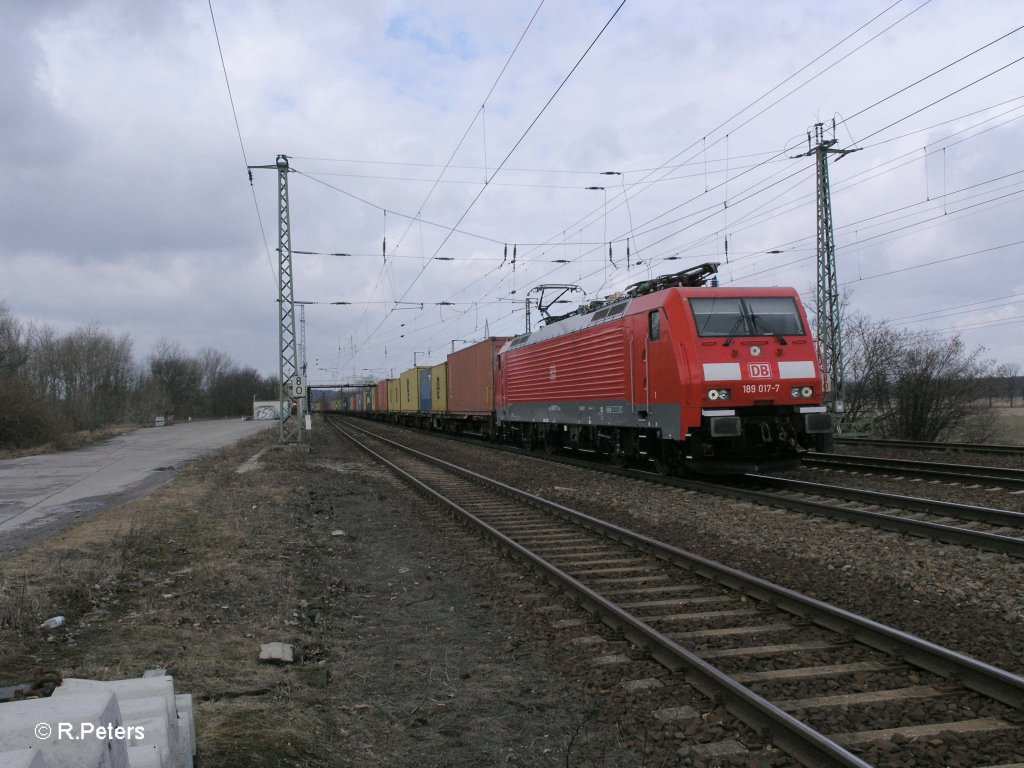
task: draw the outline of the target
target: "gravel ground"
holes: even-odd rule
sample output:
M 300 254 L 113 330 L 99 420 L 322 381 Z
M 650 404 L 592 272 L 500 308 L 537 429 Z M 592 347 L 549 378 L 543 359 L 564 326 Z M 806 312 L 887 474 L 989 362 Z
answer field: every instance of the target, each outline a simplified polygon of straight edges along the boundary
M 178 689 L 194 694 L 203 766 L 586 766 L 616 768 L 666 766 L 776 768 L 792 764 L 727 714 L 514 563 L 503 560 L 361 456 L 318 427 L 310 455 L 267 450 L 251 473 L 234 470 L 265 444 L 253 441 L 201 461 L 152 496 L 105 512 L 51 539 L 0 558 L 0 686 L 25 681 L 32 666 L 55 666 L 76 677 L 131 677 L 157 665 L 171 668 Z M 445 442 L 444 451 L 452 459 L 537 493 L 861 613 L 1019 673 L 1024 670 L 1020 565 L 1009 559 L 638 482 L 460 443 Z M 290 641 L 298 652 L 291 668 L 257 664 L 259 642 Z M 741 743 L 752 751 L 734 758 L 708 758 L 703 746 L 720 741 Z M 697 717 L 667 724 L 652 717 L 655 709 L 695 706 Z M 66 627 L 51 635 L 35 629 L 40 620 L 59 611 L 69 618 Z M 622 684 L 656 679 L 660 688 L 631 691 Z M 416 433 L 411 440 L 436 446 L 437 436 Z M 900 765 L 879 752 L 869 757 L 879 765 Z
M 317 428 L 310 454 L 277 449 L 265 435 L 189 465 L 174 481 L 144 499 L 108 509 L 44 541 L 0 555 L 0 687 L 31 681 L 32 667 L 58 668 L 65 676 L 110 680 L 139 676 L 146 668 L 167 667 L 178 691 L 194 695 L 199 761 L 203 768 L 357 766 L 476 768 L 492 766 L 631 768 L 712 763 L 676 754 L 717 738 L 758 739 L 684 686 L 667 686 L 638 709 L 621 682 L 668 674 L 519 566 L 500 558 L 350 446 Z M 651 716 L 651 707 L 699 704 L 704 716 L 680 726 L 665 726 Z M 262 642 L 287 642 L 295 648 L 295 664 L 276 666 L 257 662 Z M 768 748 L 746 765 L 774 768 L 789 761 Z M 58 613 L 67 617 L 65 626 L 53 632 L 39 630 L 40 621 Z M 597 660 L 609 654 L 631 654 L 623 663 L 604 665 Z M 591 644 L 573 644 L 577 637 L 601 638 Z M 247 459 L 263 449 L 255 468 Z
M 485 446 L 448 442 L 444 450 L 450 461 L 470 466 L 518 487 L 804 593 L 1019 674 L 1024 674 L 1024 564 L 1017 559 L 744 503 L 637 481 L 626 481 L 594 471 L 554 465 L 539 458 L 493 451 Z M 1000 506 L 987 500 L 980 502 L 977 488 L 942 489 L 956 500 Z M 418 434 L 411 439 L 425 446 L 436 443 L 438 436 Z M 934 484 L 917 484 L 912 494 L 929 496 Z M 823 474 L 806 470 L 798 474 L 826 483 Z M 859 475 L 856 484 L 872 488 L 887 485 L 890 481 L 863 483 Z

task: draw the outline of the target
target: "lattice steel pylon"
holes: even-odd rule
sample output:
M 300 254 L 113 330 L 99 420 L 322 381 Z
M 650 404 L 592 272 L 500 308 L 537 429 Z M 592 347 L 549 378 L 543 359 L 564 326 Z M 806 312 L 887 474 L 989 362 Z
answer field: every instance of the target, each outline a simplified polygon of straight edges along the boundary
M 305 424 L 306 371 L 299 369 L 298 351 L 297 347 L 288 190 L 288 174 L 290 170 L 287 155 L 280 154 L 273 165 L 260 165 L 248 166 L 250 183 L 253 169 L 276 169 L 278 173 L 278 244 L 279 266 L 278 281 L 279 329 L 279 443 L 284 444 L 302 443 Z M 293 400 L 295 407 L 294 420 L 292 412 Z
M 280 411 L 279 442 L 283 444 L 302 442 L 304 416 L 302 407 L 305 381 L 299 370 L 298 363 L 294 295 L 288 190 L 288 174 L 290 170 L 287 155 L 278 155 L 276 161 L 278 172 L 278 210 L 279 298 L 279 389 Z M 292 397 L 296 400 L 296 413 L 292 419 Z M 301 388 L 297 394 L 294 387 L 297 379 Z
M 828 158 L 830 154 L 843 156 L 859 149 L 841 150 L 835 148 L 835 123 L 833 119 L 831 139 L 824 139 L 824 127 L 821 122 L 814 125 L 814 145 L 808 131 L 808 152 L 794 157 L 815 156 L 817 176 L 817 283 L 816 300 L 817 332 L 826 379 L 826 393 L 827 403 L 835 415 L 835 422 L 838 426 L 843 408 L 843 397 L 845 370 L 842 347 L 842 309 L 839 298 L 828 172 Z

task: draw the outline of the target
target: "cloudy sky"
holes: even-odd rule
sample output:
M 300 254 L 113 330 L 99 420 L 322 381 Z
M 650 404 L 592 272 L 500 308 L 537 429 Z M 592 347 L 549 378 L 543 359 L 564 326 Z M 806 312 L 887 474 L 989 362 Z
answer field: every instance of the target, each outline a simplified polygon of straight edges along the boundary
M 208 0 L 16 0 L 6 3 L 0 134 L 8 165 L 0 180 L 0 295 L 17 317 L 67 330 L 87 323 L 132 336 L 140 359 L 164 336 L 194 351 L 209 345 L 267 374 L 277 372 L 277 172 L 245 167 L 274 164 L 278 154 L 288 155 L 293 246 L 295 300 L 304 302 L 310 379 L 326 383 L 439 362 L 455 342 L 523 332 L 525 300 L 539 283 L 573 283 L 588 300 L 645 278 L 717 260 L 724 285 L 793 285 L 813 304 L 815 276 L 815 173 L 806 135 L 820 121 L 837 149 L 858 149 L 830 166 L 838 271 L 852 309 L 903 327 L 962 337 L 1000 362 L 1024 364 L 1024 60 L 1024 5 L 1014 0 L 852 0 L 846 3 L 646 0 L 427 0 L 243 2 Z

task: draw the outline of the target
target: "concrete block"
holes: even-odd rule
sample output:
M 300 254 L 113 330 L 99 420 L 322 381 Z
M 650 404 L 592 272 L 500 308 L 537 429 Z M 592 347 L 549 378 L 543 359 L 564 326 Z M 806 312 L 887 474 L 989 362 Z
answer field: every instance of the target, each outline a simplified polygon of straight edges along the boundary
M 141 678 L 113 681 L 66 679 L 50 698 L 4 704 L 0 721 L 0 768 L 183 768 L 194 768 L 195 734 L 191 695 L 174 695 L 172 678 L 158 670 L 152 670 Z
M 178 762 L 177 755 L 178 740 L 176 734 L 173 739 L 169 733 L 169 723 L 161 710 L 156 716 L 145 718 L 124 716 L 126 725 L 133 726 L 136 730 L 132 734 L 138 734 L 128 740 L 128 747 L 141 746 L 155 749 L 158 753 L 161 765 L 175 768 Z M 177 721 L 174 725 L 176 733 Z
M 193 758 L 196 753 L 196 742 L 192 694 L 179 694 L 174 697 L 178 713 L 179 757 L 180 763 L 179 768 L 193 768 Z
M 113 692 L 117 696 L 124 724 L 133 727 L 126 741 L 128 746 L 137 745 L 149 746 L 156 745 L 165 760 L 175 760 L 178 741 L 177 726 L 177 716 L 173 688 L 173 679 L 169 676 L 146 678 L 137 678 L 115 681 L 104 681 L 69 678 L 54 692 L 53 699 L 82 690 L 105 690 Z
M 29 749 L 42 751 L 48 768 L 129 768 L 125 738 L 115 738 L 113 730 L 124 725 L 116 696 L 110 690 L 81 690 L 60 696 L 5 704 L 0 729 L 0 752 Z
M 283 664 L 286 663 L 293 663 L 293 650 L 291 645 L 279 642 L 273 642 L 261 645 L 259 660 L 263 662 Z
M 154 746 L 147 746 L 138 745 L 134 746 L 129 746 L 127 750 L 131 768 L 176 768 L 173 764 L 162 759 L 160 750 Z
M 81 690 L 110 690 L 116 694 L 123 714 L 126 720 L 132 719 L 128 712 L 137 712 L 141 718 L 151 717 L 154 704 L 150 700 L 155 698 L 161 701 L 163 715 L 176 731 L 176 710 L 172 677 L 166 675 L 159 677 L 146 677 L 112 681 L 105 681 L 70 678 L 65 679 L 60 687 L 54 691 L 53 698 Z
M 22 749 L 0 753 L 0 768 L 48 768 L 46 761 L 40 749 Z

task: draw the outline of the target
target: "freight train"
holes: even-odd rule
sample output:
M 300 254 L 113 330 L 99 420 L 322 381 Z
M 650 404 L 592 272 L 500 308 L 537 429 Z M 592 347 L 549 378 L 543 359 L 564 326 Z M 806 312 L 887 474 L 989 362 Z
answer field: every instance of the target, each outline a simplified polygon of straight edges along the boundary
M 590 303 L 567 315 L 551 318 L 537 331 L 513 338 L 491 338 L 448 355 L 446 362 L 433 366 L 418 366 L 349 399 L 348 409 L 374 418 L 457 433 L 467 432 L 552 453 L 567 451 L 600 454 L 620 465 L 647 464 L 662 472 L 738 473 L 796 466 L 802 450 L 831 450 L 833 424 L 824 404 L 823 379 L 807 318 L 796 291 L 790 288 L 721 288 L 713 280 L 718 264 L 711 263 L 639 283 L 604 301 Z

